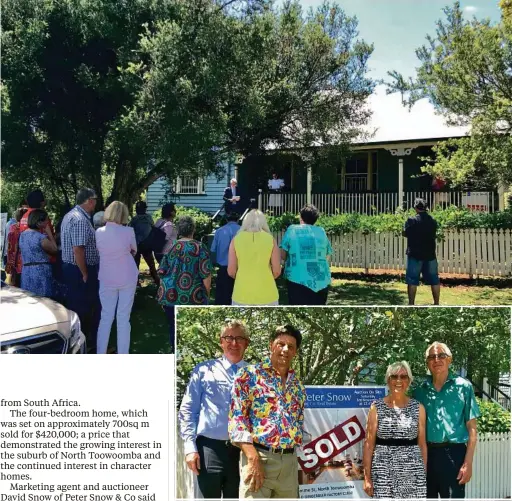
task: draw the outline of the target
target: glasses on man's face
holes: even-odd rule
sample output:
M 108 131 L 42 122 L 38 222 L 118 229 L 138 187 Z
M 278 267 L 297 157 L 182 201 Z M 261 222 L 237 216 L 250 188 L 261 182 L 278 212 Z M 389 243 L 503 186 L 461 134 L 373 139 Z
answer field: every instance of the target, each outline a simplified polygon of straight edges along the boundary
M 393 381 L 397 381 L 399 380 L 404 381 L 409 379 L 409 376 L 405 374 L 393 374 L 395 375 L 391 375 L 390 378 Z
M 445 360 L 449 356 L 445 353 L 440 353 L 438 354 L 428 355 L 427 358 L 428 361 L 432 361 L 437 359 L 441 360 Z
M 226 342 L 231 343 L 234 341 L 238 344 L 240 344 L 243 342 L 247 341 L 247 338 L 246 338 L 242 336 L 231 336 L 227 335 L 229 336 L 223 336 L 222 339 L 224 339 Z

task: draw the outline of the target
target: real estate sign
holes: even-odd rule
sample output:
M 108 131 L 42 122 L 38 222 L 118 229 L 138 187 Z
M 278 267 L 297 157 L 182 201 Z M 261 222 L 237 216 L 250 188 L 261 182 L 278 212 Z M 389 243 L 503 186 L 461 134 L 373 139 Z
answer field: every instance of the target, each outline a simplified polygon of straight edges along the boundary
M 307 386 L 306 390 L 307 398 L 305 409 L 304 444 L 298 455 L 300 468 L 299 474 L 300 498 L 368 498 L 363 490 L 364 471 L 362 461 L 367 415 L 372 402 L 385 396 L 386 389 L 382 387 L 370 387 L 354 386 L 350 387 L 330 386 Z

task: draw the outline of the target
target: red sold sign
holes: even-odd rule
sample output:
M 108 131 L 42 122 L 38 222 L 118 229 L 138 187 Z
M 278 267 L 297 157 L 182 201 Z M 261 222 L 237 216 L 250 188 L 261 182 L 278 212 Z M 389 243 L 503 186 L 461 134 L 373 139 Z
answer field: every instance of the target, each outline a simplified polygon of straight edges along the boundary
M 352 417 L 313 441 L 303 446 L 302 450 L 298 454 L 298 459 L 302 470 L 307 473 L 312 472 L 320 466 L 326 463 L 332 458 L 358 442 L 365 438 L 365 431 L 356 416 Z

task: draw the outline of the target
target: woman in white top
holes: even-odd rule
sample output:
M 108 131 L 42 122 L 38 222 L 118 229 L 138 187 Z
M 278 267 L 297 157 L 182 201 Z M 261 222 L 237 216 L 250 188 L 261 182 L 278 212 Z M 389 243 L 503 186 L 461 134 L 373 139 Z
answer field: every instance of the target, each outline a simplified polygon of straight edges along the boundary
M 127 226 L 129 215 L 127 207 L 122 202 L 114 201 L 107 208 L 104 215 L 105 226 L 96 229 L 96 244 L 100 257 L 99 276 L 100 287 L 99 292 L 102 307 L 100 323 L 97 338 L 97 354 L 106 354 L 111 329 L 117 309 L 117 353 L 122 354 L 129 353 L 131 327 L 129 321 L 134 299 L 138 276 L 137 266 L 133 258 L 137 251 L 134 229 Z

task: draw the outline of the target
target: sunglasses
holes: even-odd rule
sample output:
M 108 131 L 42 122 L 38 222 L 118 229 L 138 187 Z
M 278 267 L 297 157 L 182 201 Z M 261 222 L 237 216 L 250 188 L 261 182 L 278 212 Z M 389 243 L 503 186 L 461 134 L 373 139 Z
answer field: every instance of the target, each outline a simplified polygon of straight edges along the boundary
M 435 354 L 427 356 L 427 360 L 430 361 L 432 361 L 438 359 L 443 360 L 450 357 L 445 353 L 441 353 L 439 354 Z
M 391 375 L 390 378 L 393 381 L 402 380 L 404 381 L 409 379 L 409 376 L 404 374 L 399 374 L 401 375 L 393 374 L 395 375 Z
M 232 343 L 234 340 L 237 344 L 241 344 L 243 342 L 247 341 L 247 338 L 242 336 L 235 336 L 237 337 L 231 336 L 224 336 L 220 339 L 223 339 L 229 343 Z

